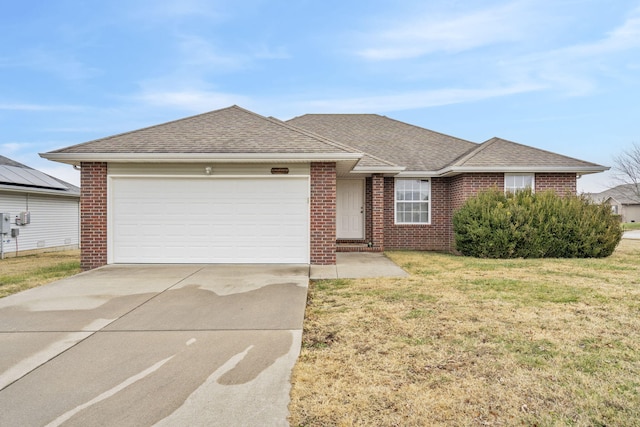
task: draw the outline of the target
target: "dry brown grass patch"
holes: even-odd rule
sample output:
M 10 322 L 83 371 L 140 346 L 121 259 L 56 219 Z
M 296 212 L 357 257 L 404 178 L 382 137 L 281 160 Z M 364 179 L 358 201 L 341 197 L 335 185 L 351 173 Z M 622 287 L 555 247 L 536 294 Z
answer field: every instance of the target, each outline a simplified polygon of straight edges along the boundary
M 638 425 L 640 414 L 640 241 L 623 241 L 614 255 L 607 259 L 569 260 L 481 260 L 434 253 L 392 252 L 387 255 L 412 274 L 408 279 L 391 279 L 319 281 L 311 284 L 300 359 L 294 370 L 290 422 L 295 426 L 419 425 Z
M 0 297 L 4 297 L 8 295 L 45 284 L 66 277 L 76 274 L 80 272 L 80 250 L 72 250 L 68 251 L 50 252 L 18 257 L 6 258 L 0 261 Z

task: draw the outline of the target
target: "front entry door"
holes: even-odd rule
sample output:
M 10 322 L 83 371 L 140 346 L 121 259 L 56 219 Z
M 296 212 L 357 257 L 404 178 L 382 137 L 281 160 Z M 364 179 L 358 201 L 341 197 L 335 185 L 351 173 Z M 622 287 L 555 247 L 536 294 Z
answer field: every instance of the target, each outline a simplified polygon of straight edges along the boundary
M 336 207 L 337 213 L 337 239 L 364 239 L 364 180 L 360 179 L 346 179 L 344 180 L 337 180 L 337 203 Z

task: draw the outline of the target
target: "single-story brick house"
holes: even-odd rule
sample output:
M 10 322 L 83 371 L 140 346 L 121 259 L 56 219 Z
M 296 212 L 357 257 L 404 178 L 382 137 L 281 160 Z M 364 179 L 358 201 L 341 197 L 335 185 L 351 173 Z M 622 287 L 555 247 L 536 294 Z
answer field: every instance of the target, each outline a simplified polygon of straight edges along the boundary
M 223 109 L 42 154 L 47 159 L 72 164 L 81 168 L 82 267 L 88 269 L 111 263 L 288 263 L 335 264 L 336 251 L 381 251 L 385 249 L 453 250 L 452 214 L 468 197 L 490 187 L 552 189 L 560 193 L 575 193 L 578 176 L 603 171 L 608 168 L 497 138 L 478 144 L 373 114 L 309 114 L 285 122 L 234 106 Z
M 0 221 L 5 222 L 0 229 L 0 258 L 8 254 L 12 256 L 37 252 L 78 248 L 80 232 L 80 189 L 74 185 L 41 172 L 4 156 L 0 155 Z

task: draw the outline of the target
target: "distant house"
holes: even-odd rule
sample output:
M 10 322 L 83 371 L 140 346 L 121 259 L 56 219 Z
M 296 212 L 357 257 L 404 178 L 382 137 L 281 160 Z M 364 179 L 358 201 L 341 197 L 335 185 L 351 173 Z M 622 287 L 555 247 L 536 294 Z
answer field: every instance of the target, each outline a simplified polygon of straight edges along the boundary
M 78 248 L 79 242 L 79 211 L 80 189 L 73 185 L 0 155 L 0 215 L 0 219 L 3 223 L 0 235 L 2 242 L 0 249 L 2 255 L 22 253 L 26 251 L 67 249 Z
M 335 264 L 337 251 L 383 251 L 387 249 L 452 250 L 454 243 L 452 215 L 468 198 L 488 188 L 552 190 L 560 194 L 575 194 L 577 176 L 605 171 L 606 167 L 497 138 L 479 144 L 374 114 L 308 114 L 284 122 L 234 106 L 41 154 L 45 158 L 81 168 L 82 196 L 81 264 L 84 270 L 117 263 L 264 263 Z
M 605 202 L 610 204 L 614 213 L 621 215 L 623 222 L 640 222 L 640 191 L 635 184 L 623 184 L 599 193 L 588 194 L 593 200 L 599 203 Z

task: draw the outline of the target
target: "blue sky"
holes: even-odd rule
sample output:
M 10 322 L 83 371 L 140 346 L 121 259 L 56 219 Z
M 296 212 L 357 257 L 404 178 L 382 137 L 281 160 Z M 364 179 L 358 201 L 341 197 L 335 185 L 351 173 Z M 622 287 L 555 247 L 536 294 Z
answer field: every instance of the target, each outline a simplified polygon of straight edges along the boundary
M 443 0 L 347 1 L 165 0 L 35 0 L 31 2 L 0 1 L 0 154 L 77 184 L 80 179 L 72 167 L 43 160 L 37 153 L 236 104 L 264 115 L 286 119 L 307 113 L 377 113 L 479 143 L 495 136 L 609 166 L 613 156 L 640 140 L 640 0 L 567 0 L 477 1 Z M 609 173 L 579 179 L 579 190 L 600 192 L 612 183 Z

